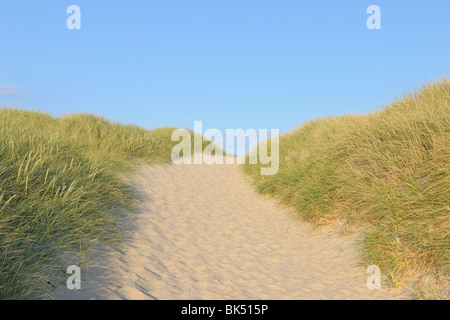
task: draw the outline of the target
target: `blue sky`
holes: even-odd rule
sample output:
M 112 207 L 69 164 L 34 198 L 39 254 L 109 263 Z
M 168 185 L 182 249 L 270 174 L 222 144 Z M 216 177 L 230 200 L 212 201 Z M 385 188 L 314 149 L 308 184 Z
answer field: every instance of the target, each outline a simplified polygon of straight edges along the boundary
M 195 120 L 203 120 L 203 128 L 255 128 L 278 129 L 285 133 L 308 119 L 338 114 L 368 112 L 395 99 L 407 90 L 450 74 L 450 0 L 409 1 L 404 0 L 290 1 L 241 0 L 189 1 L 136 1 L 74 0 L 4 1 L 0 4 L 0 105 L 45 111 L 55 115 L 78 112 L 96 113 L 115 121 L 137 124 L 147 128 L 170 126 L 192 128 Z M 368 30 L 366 8 L 373 3 L 381 8 L 381 30 Z M 67 7 L 74 4 L 81 8 L 81 30 L 67 30 Z

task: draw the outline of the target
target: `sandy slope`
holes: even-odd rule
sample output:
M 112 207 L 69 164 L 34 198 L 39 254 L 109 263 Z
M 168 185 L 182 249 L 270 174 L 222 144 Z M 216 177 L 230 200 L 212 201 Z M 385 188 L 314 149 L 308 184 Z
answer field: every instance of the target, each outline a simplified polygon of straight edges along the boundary
M 406 297 L 405 292 L 382 290 L 369 290 L 365 284 L 368 277 L 363 268 L 358 266 L 354 242 L 356 237 L 340 237 L 332 233 L 314 234 L 308 226 L 289 216 L 288 212 L 278 206 L 276 200 L 263 198 L 253 190 L 236 165 L 168 165 L 143 167 L 135 179 L 139 211 L 131 240 L 127 242 L 122 253 L 108 251 L 99 263 L 106 268 L 83 271 L 82 290 L 59 289 L 54 293 L 57 299 L 309 299 L 396 299 Z

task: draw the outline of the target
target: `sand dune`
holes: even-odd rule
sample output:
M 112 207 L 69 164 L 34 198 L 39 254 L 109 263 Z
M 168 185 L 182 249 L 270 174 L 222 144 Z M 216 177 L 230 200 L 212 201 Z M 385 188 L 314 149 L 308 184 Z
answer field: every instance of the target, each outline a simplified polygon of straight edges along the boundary
M 404 291 L 384 289 L 370 291 L 366 285 L 367 275 L 364 268 L 359 266 L 354 242 L 357 236 L 341 237 L 332 232 L 315 233 L 307 225 L 290 216 L 288 211 L 280 207 L 274 199 L 263 198 L 252 189 L 237 165 L 204 165 L 163 165 L 143 167 L 134 179 L 139 210 L 131 239 L 125 244 L 123 252 L 107 251 L 98 263 L 104 267 L 99 269 L 92 268 L 84 272 L 81 290 L 58 289 L 54 294 L 56 299 L 396 299 L 408 297 Z

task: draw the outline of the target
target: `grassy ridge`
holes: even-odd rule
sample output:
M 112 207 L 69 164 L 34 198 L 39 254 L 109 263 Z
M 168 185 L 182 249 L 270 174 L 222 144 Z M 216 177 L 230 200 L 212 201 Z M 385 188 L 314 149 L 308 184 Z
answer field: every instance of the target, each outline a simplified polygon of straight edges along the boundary
M 278 174 L 271 176 L 259 176 L 259 166 L 245 165 L 244 170 L 251 178 L 259 191 L 279 198 L 284 204 L 295 207 L 300 217 L 317 225 L 333 223 L 339 223 L 344 232 L 363 227 L 364 235 L 361 243 L 363 262 L 368 265 L 377 264 L 396 286 L 408 277 L 430 275 L 444 285 L 449 283 L 450 223 L 450 85 L 447 79 L 427 85 L 415 92 L 406 95 L 377 112 L 366 115 L 353 115 L 327 118 L 310 121 L 280 138 L 280 168 Z
M 67 266 L 71 264 L 82 264 L 83 257 L 91 253 L 94 243 L 117 243 L 123 236 L 117 226 L 120 209 L 130 207 L 130 193 L 119 174 L 133 167 L 129 159 L 138 158 L 150 162 L 170 162 L 172 148 L 177 142 L 170 141 L 173 128 L 163 128 L 149 131 L 135 126 L 112 123 L 102 118 L 85 114 L 65 116 L 58 119 L 43 113 L 2 108 L 0 112 L 0 299 L 15 299 L 45 296 L 51 289 L 47 279 L 64 280 Z M 65 257 L 71 257 L 70 264 Z

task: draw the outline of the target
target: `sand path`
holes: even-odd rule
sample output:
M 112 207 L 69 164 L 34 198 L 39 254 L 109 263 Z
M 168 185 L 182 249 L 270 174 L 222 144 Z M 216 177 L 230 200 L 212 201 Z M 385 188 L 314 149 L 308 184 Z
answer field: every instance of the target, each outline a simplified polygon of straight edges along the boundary
M 135 177 L 138 211 L 132 238 L 126 243 L 123 252 L 106 252 L 101 264 L 106 268 L 99 270 L 91 268 L 83 273 L 82 290 L 58 289 L 55 294 L 56 299 L 270 299 L 396 299 L 405 297 L 405 292 L 382 289 L 369 290 L 366 285 L 368 274 L 359 266 L 354 243 L 356 236 L 340 237 L 331 232 L 314 233 L 308 226 L 294 218 L 273 199 L 263 198 L 252 189 L 237 165 L 163 165 L 143 167 Z

